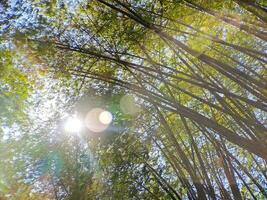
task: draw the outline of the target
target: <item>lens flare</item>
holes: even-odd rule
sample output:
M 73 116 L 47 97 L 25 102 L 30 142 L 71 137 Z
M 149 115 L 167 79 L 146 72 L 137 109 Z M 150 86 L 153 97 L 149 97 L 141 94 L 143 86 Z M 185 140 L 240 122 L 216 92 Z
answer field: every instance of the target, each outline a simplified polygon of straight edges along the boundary
M 104 124 L 106 124 L 106 125 L 111 123 L 112 121 L 112 114 L 108 111 L 104 111 L 100 113 L 99 117 L 99 121 Z
M 128 95 L 125 95 L 121 98 L 120 103 L 120 108 L 123 113 L 133 115 L 139 114 L 137 113 L 141 111 L 141 110 L 137 104 L 135 102 L 134 96 L 130 95 L 126 94 Z
M 104 110 L 100 108 L 95 108 L 91 110 L 87 113 L 85 120 L 85 125 L 90 131 L 95 132 L 101 132 L 108 128 L 109 125 L 112 121 L 112 114 L 108 111 Z

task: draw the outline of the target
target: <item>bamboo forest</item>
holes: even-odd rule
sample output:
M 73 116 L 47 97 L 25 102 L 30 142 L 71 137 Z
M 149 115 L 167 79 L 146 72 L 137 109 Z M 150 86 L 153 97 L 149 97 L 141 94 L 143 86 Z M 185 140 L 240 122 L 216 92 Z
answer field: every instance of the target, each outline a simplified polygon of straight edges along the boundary
M 0 0 L 0 200 L 267 200 L 267 0 Z

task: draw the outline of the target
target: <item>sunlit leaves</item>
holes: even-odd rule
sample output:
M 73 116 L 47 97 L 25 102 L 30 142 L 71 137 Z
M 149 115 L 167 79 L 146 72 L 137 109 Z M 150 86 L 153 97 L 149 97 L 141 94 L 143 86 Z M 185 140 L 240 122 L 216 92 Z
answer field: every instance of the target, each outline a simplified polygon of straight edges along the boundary
M 19 162 L 17 172 L 32 170 L 23 177 L 30 183 L 37 177 L 42 191 L 47 187 L 62 199 L 104 199 L 108 198 L 123 199 L 204 199 L 208 197 L 214 200 L 216 195 L 223 199 L 233 196 L 264 193 L 256 177 L 264 177 L 264 173 L 258 169 L 265 167 L 263 161 L 266 157 L 265 126 L 265 67 L 266 59 L 264 53 L 266 47 L 262 33 L 264 26 L 255 10 L 249 10 L 250 5 L 245 6 L 238 1 L 119 1 L 94 0 L 86 2 L 76 2 L 74 7 L 70 8 L 70 2 L 48 1 L 35 1 L 32 5 L 39 10 L 44 21 L 40 20 L 41 29 L 16 34 L 12 40 L 16 53 L 3 53 L 3 69 L 0 73 L 6 85 L 2 86 L 10 97 L 19 95 L 23 103 L 29 95 L 29 91 L 25 90 L 31 76 L 28 69 L 36 69 L 46 83 L 35 92 L 42 92 L 40 96 L 34 95 L 33 103 L 42 96 L 44 103 L 35 103 L 32 109 L 39 113 L 32 117 L 32 124 L 36 129 L 29 128 L 29 136 L 20 138 L 22 148 L 17 156 L 27 159 L 25 163 Z M 82 120 L 95 108 L 112 112 L 112 121 L 106 129 L 95 133 L 88 129 L 77 131 L 77 134 L 67 134 L 61 129 L 67 116 L 79 116 Z M 22 102 L 17 109 L 22 111 Z M 10 78 L 13 73 L 17 79 Z M 95 119 L 91 119 L 89 123 L 94 123 Z M 39 112 L 46 108 L 46 112 Z

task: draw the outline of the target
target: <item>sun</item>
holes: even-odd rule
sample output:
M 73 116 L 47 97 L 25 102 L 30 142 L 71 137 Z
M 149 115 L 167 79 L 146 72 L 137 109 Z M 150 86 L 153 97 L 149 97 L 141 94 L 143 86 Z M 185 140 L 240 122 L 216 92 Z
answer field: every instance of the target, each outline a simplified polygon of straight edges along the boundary
M 81 120 L 80 120 L 76 117 L 69 117 L 66 122 L 64 127 L 65 129 L 65 131 L 72 133 L 76 133 L 80 131 L 82 128 L 82 124 Z

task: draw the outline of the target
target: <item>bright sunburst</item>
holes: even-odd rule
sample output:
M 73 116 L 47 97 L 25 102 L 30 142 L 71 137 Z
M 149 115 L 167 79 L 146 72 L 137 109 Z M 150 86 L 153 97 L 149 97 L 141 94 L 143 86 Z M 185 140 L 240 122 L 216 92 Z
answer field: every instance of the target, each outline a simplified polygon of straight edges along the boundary
M 82 126 L 82 122 L 76 117 L 69 117 L 66 122 L 65 125 L 65 127 L 64 127 L 66 131 L 72 133 L 79 132 L 81 130 Z

